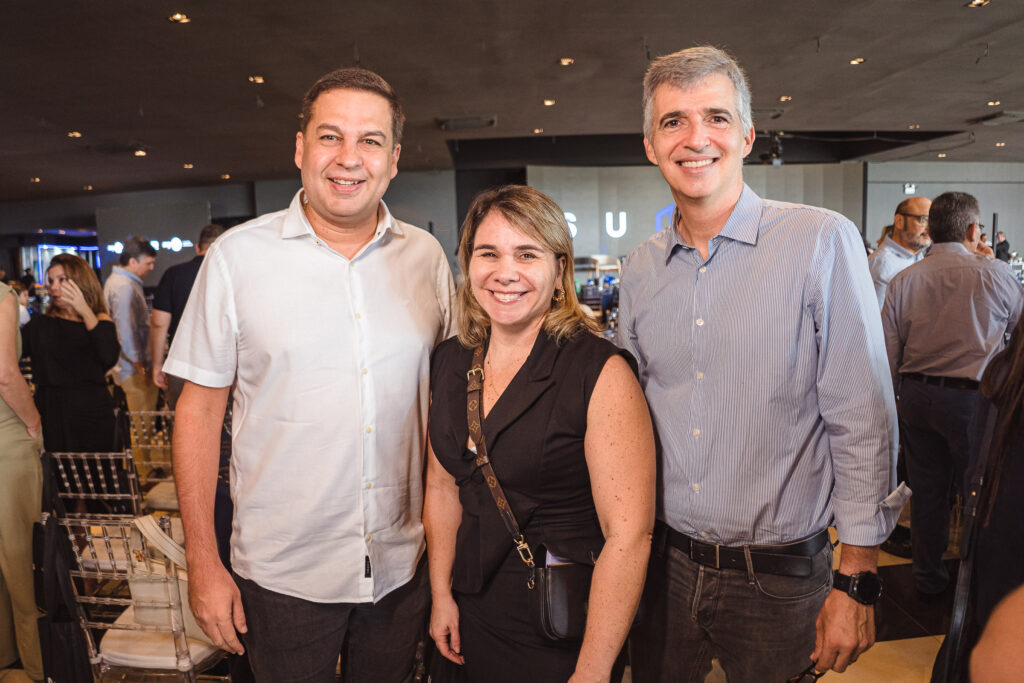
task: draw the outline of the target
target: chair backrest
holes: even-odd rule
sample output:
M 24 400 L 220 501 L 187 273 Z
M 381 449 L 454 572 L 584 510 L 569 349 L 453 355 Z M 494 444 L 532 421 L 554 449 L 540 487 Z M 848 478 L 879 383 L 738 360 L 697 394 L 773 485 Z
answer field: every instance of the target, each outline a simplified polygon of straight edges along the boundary
M 121 452 L 107 453 L 90 452 L 86 453 L 52 452 L 47 454 L 55 473 L 56 494 L 63 500 L 69 513 L 112 514 L 138 515 L 142 507 L 141 493 L 131 450 Z
M 147 484 L 173 480 L 172 465 L 172 453 L 171 449 L 174 419 L 174 411 L 165 410 L 161 411 L 130 411 L 125 414 L 130 439 L 126 446 L 130 443 L 141 482 Z
M 139 532 L 132 515 L 78 515 L 57 520 L 67 530 L 78 566 L 70 571 L 75 589 L 79 621 L 86 634 L 90 657 L 97 680 L 108 680 L 103 676 L 112 669 L 174 669 L 194 681 L 194 668 L 207 663 L 216 648 L 202 647 L 200 652 L 191 652 L 186 630 L 186 618 L 178 567 L 171 559 L 165 556 Z M 163 666 L 142 659 L 152 646 L 152 636 L 144 634 L 163 633 L 162 638 L 170 638 L 161 654 Z M 165 532 L 169 529 L 169 518 L 159 521 Z M 102 631 L 99 642 L 93 635 L 94 628 Z M 128 634 L 123 636 L 110 635 L 112 631 Z

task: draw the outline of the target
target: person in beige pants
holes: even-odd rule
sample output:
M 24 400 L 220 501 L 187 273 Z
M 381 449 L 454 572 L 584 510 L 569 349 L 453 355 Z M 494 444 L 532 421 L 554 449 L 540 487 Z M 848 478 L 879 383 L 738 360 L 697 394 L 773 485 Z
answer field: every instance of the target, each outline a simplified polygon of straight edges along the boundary
M 32 525 L 40 515 L 42 476 L 38 453 L 42 446 L 41 419 L 18 365 L 21 347 L 16 296 L 6 284 L 0 283 L 0 669 L 20 659 L 26 674 L 33 680 L 42 680 L 44 676 L 40 651 L 37 621 L 39 615 L 34 600 L 32 565 Z

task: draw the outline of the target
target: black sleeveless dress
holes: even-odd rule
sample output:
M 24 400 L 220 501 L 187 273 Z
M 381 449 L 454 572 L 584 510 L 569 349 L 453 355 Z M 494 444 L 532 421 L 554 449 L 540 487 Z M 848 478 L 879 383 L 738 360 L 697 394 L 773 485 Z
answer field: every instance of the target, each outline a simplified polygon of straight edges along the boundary
M 485 418 L 483 430 L 493 467 L 520 526 L 539 564 L 548 550 L 556 556 L 579 562 L 593 562 L 604 542 L 594 504 L 584 450 L 588 406 L 597 379 L 610 356 L 623 355 L 636 372 L 633 356 L 591 333 L 583 332 L 560 346 L 541 331 L 527 360 Z M 466 678 L 471 682 L 565 682 L 573 674 L 581 643 L 552 643 L 534 629 L 528 607 L 527 571 L 513 545 L 467 443 L 466 392 L 472 353 L 453 338 L 440 345 L 433 356 L 431 374 L 430 440 L 438 461 L 457 481 L 463 513 L 457 536 L 452 588 L 460 611 L 460 631 Z

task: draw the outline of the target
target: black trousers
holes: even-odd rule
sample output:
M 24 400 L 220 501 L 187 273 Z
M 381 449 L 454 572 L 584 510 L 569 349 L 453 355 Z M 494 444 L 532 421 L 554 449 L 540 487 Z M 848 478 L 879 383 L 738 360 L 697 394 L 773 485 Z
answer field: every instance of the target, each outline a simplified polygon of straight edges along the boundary
M 951 499 L 954 491 L 963 488 L 963 481 L 968 455 L 968 429 L 977 401 L 977 392 L 930 385 L 906 377 L 901 384 L 898 412 L 901 434 L 913 495 L 911 507 L 911 527 L 913 543 L 913 572 L 918 589 L 927 593 L 937 593 L 945 588 L 949 580 L 948 571 L 942 562 L 942 556 L 948 544 Z

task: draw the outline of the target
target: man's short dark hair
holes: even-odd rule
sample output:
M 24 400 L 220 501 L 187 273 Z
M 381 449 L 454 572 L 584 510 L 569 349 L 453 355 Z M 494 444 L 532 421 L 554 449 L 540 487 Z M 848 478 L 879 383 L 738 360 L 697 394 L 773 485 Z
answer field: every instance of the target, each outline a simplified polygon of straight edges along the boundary
M 205 252 L 212 243 L 222 234 L 227 230 L 224 226 L 217 224 L 209 224 L 201 230 L 198 241 L 198 251 Z
M 119 258 L 119 264 L 126 267 L 131 259 L 141 260 L 143 256 L 150 256 L 155 258 L 157 254 L 155 248 L 151 245 L 149 241 L 139 237 L 134 237 L 127 239 Z
M 319 96 L 326 92 L 341 89 L 361 90 L 379 95 L 388 101 L 392 114 L 392 125 L 393 145 L 398 145 L 401 141 L 405 118 L 404 110 L 396 93 L 389 83 L 376 73 L 359 67 L 337 69 L 321 77 L 305 94 L 302 103 L 300 130 L 305 133 L 312 115 L 312 107 Z
M 933 241 L 937 243 L 963 242 L 967 237 L 968 229 L 971 224 L 978 223 L 980 216 L 980 209 L 977 199 L 968 193 L 958 192 L 947 192 L 938 196 L 932 203 L 929 213 L 929 232 Z

